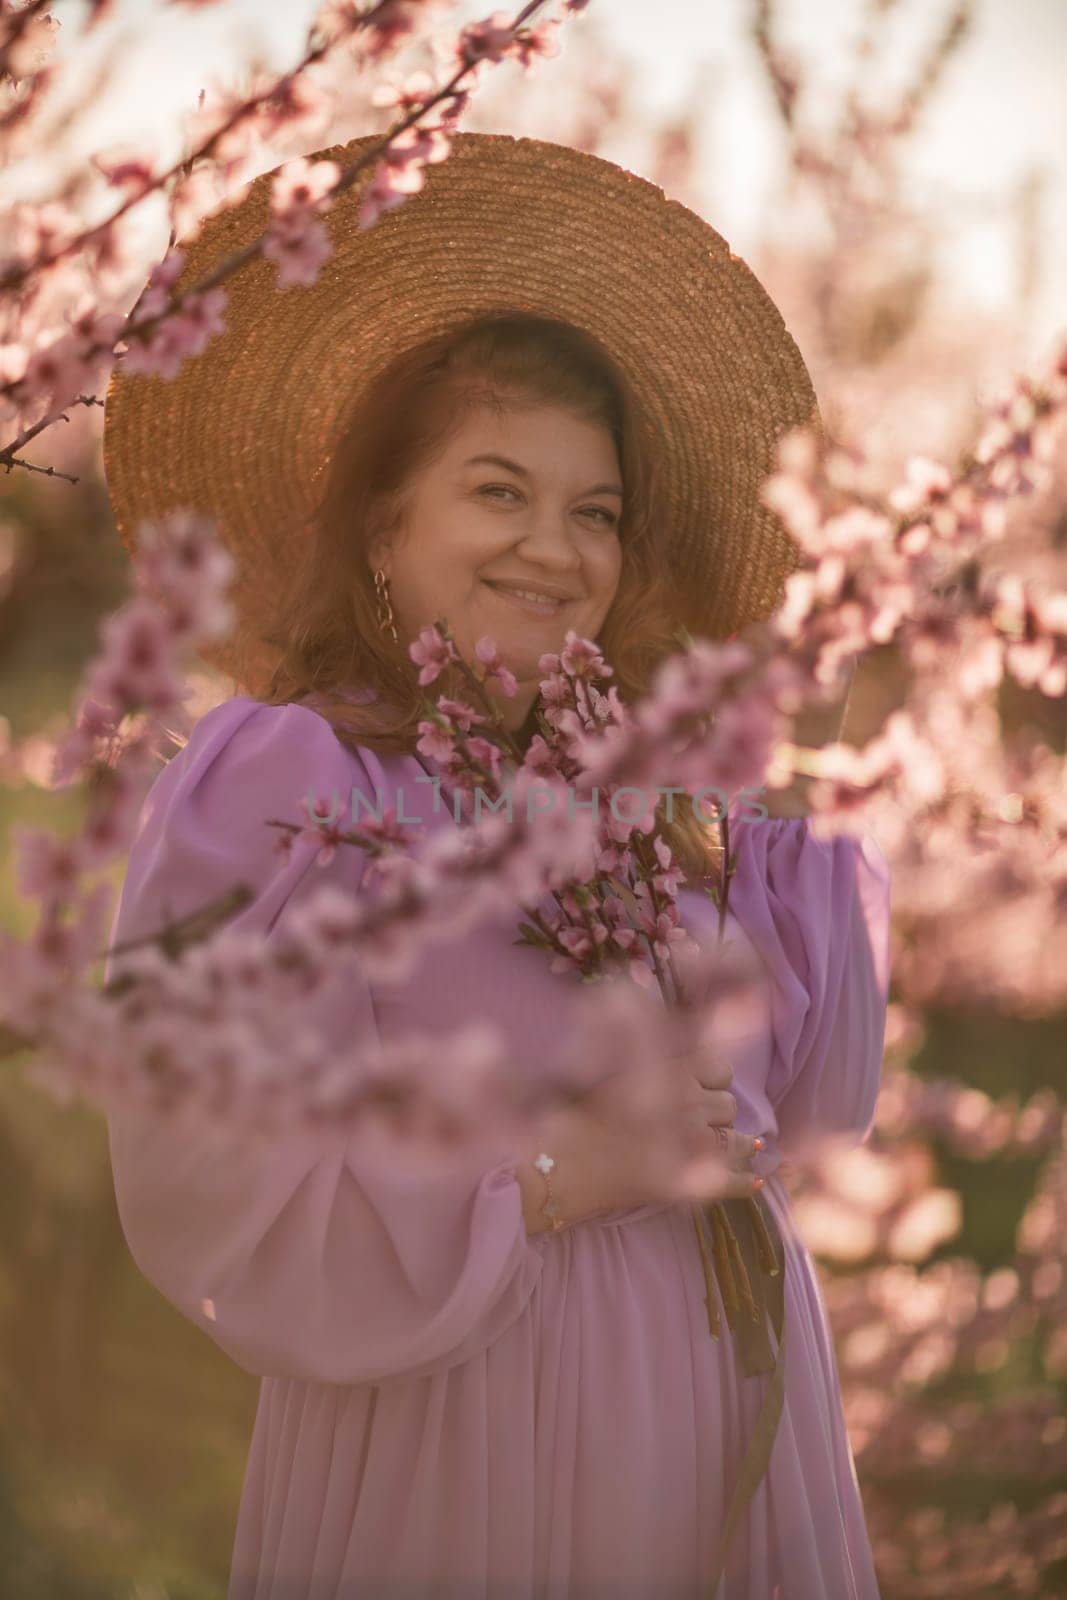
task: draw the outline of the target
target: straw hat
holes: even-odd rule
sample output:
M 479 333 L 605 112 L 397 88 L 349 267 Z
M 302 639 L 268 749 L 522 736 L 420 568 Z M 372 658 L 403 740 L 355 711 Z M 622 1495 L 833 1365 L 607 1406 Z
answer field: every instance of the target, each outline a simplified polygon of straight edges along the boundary
M 693 632 L 721 638 L 774 609 L 799 555 L 779 520 L 758 498 L 759 483 L 774 466 L 776 440 L 789 426 L 821 425 L 809 373 L 777 309 L 753 273 L 711 226 L 651 183 L 599 157 L 542 140 L 459 132 L 445 161 L 426 168 L 424 188 L 366 230 L 356 223 L 361 196 L 374 162 L 323 217 L 334 249 L 314 285 L 277 288 L 276 267 L 257 256 L 227 281 L 226 330 L 171 380 L 114 369 L 106 401 L 103 463 L 120 536 L 133 551 L 139 522 L 183 505 L 212 516 L 239 566 L 232 594 L 239 618 L 236 635 L 203 657 L 255 693 L 264 685 L 278 653 L 260 637 L 265 610 L 291 579 L 294 551 L 307 534 L 331 452 L 362 386 L 411 345 L 487 312 L 517 310 L 564 319 L 593 335 L 625 370 L 641 403 L 661 466 L 676 542 L 674 569 L 693 607 L 684 620 Z M 208 220 L 187 250 L 178 290 L 202 280 L 222 258 L 250 244 L 269 227 L 270 171 L 255 179 L 241 204 Z M 373 134 L 314 154 L 346 166 L 381 139 Z

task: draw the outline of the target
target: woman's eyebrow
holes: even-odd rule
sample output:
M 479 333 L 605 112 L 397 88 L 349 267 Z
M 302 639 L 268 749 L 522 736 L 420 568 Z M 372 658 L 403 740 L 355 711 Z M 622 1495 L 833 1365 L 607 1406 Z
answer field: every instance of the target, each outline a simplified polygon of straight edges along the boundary
M 521 464 L 497 454 L 482 454 L 471 457 L 462 464 L 466 466 L 484 463 L 500 467 L 528 480 L 531 475 Z M 617 484 L 599 484 L 583 492 L 587 494 L 613 494 L 623 498 L 623 488 Z

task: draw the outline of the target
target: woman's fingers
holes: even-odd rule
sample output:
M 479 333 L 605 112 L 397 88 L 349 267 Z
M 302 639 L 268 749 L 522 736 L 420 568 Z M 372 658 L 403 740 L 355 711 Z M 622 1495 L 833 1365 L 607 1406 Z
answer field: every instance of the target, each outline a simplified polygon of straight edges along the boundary
M 716 1144 L 729 1164 L 735 1168 L 750 1162 L 755 1152 L 755 1140 L 753 1136 L 741 1133 L 734 1129 L 719 1128 L 711 1131 Z
M 756 1150 L 755 1138 L 734 1128 L 730 1120 L 709 1118 L 706 1106 L 695 1104 L 687 1107 L 683 1120 L 687 1145 L 695 1155 L 705 1152 L 716 1153 L 722 1161 L 729 1165 L 736 1165 L 750 1160 Z
M 737 1099 L 730 1090 L 705 1090 L 695 1089 L 684 1101 L 687 1114 L 691 1113 L 712 1124 L 729 1124 L 735 1120 L 738 1108 Z
M 682 1052 L 675 1059 L 678 1065 L 696 1079 L 699 1084 L 707 1089 L 724 1090 L 730 1087 L 733 1077 L 733 1069 L 729 1062 L 712 1055 L 706 1049 Z
M 754 1137 L 720 1125 L 695 1131 L 691 1142 L 694 1153 L 704 1153 L 717 1154 L 728 1166 L 735 1167 L 751 1161 L 756 1149 Z
M 721 1152 L 716 1154 L 698 1154 L 691 1157 L 683 1167 L 680 1183 L 681 1192 L 684 1196 L 710 1201 L 725 1198 L 750 1198 L 759 1191 L 760 1179 L 748 1168 L 737 1169 L 723 1163 Z
M 762 1180 L 749 1170 L 735 1171 L 729 1170 L 726 1175 L 726 1185 L 723 1197 L 728 1198 L 748 1198 L 757 1193 L 762 1184 Z
M 685 1096 L 683 1113 L 688 1136 L 688 1158 L 685 1170 L 686 1192 L 706 1200 L 725 1198 L 747 1198 L 758 1192 L 759 1182 L 750 1165 L 757 1148 L 755 1136 L 741 1133 L 733 1126 L 738 1110 L 738 1100 L 729 1087 L 734 1074 L 727 1063 L 708 1061 L 707 1056 L 695 1055 L 690 1060 L 690 1086 Z
M 711 1090 L 726 1090 L 730 1088 L 734 1076 L 732 1067 L 729 1063 L 709 1061 L 705 1058 L 698 1059 L 693 1074 L 703 1088 Z

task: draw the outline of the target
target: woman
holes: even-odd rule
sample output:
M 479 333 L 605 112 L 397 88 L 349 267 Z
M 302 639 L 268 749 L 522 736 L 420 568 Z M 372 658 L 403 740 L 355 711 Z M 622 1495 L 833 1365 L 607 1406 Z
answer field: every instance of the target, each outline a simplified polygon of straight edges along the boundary
M 133 939 L 243 880 L 256 895 L 234 924 L 270 935 L 329 878 L 360 894 L 365 855 L 347 847 L 316 872 L 312 845 L 278 856 L 267 818 L 293 816 L 306 791 L 396 801 L 428 830 L 458 826 L 425 781 L 443 770 L 415 747 L 421 700 L 407 646 L 427 622 L 445 614 L 462 655 L 491 633 L 519 684 L 501 708 L 522 746 L 534 728 L 541 653 L 559 648 L 569 627 L 601 643 L 625 698 L 641 693 L 681 622 L 717 636 L 766 611 L 796 555 L 757 498 L 778 431 L 813 414 L 803 363 L 758 283 L 707 225 L 610 163 L 535 141 L 464 134 L 417 198 L 363 233 L 340 206 L 331 215 L 333 270 L 282 313 L 261 272 L 232 293 L 228 332 L 171 385 L 115 381 L 104 453 L 120 528 L 177 503 L 212 511 L 240 560 L 238 641 L 212 657 L 247 689 L 205 715 L 153 786 L 129 864 L 112 940 Z M 163 1124 L 112 1113 L 112 1155 L 122 1223 L 137 1263 L 157 1287 L 263 1384 L 235 1539 L 230 1600 L 342 1597 L 704 1597 L 728 1503 L 767 1385 L 743 1367 L 730 1336 L 709 1338 L 702 1268 L 687 1206 L 642 1201 L 639 1152 L 609 1143 L 587 1118 L 555 1128 L 553 1190 L 566 1226 L 549 1230 L 534 1152 L 504 1152 L 414 1182 L 338 1133 L 293 1134 L 256 1153 L 222 1130 L 195 1147 Z M 694 1062 L 701 1120 L 733 1129 L 722 1193 L 752 1194 L 756 1172 L 787 1249 L 785 1399 L 772 1456 L 734 1537 L 719 1594 L 727 1600 L 871 1600 L 877 1589 L 821 1295 L 776 1169 L 827 1131 L 862 1139 L 874 1115 L 885 1017 L 887 885 L 872 842 L 817 840 L 800 814 L 739 824 L 729 933 L 754 947 L 767 972 L 763 1017 L 727 1039 L 733 1079 Z M 315 1020 L 338 1039 L 385 1039 L 415 1024 L 444 1038 L 475 1017 L 498 1025 L 524 1071 L 542 1071 L 571 1027 L 578 991 L 514 936 L 519 909 L 422 948 L 407 978 L 373 985 L 359 969 Z M 700 885 L 711 869 L 707 836 L 683 807 L 664 828 L 689 877 L 678 906 L 694 938 L 712 940 L 716 915 Z M 187 282 L 257 232 L 265 197 L 261 185 L 192 247 Z M 367 141 L 322 155 L 349 162 Z

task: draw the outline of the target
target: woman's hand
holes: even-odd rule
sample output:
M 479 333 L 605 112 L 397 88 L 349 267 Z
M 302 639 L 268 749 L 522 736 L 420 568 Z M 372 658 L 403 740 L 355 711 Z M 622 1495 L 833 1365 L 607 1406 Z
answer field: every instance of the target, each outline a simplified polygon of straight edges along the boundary
M 705 1052 L 687 1053 L 670 1058 L 681 1074 L 679 1142 L 675 1142 L 673 1157 L 669 1133 L 653 1139 L 646 1122 L 613 1120 L 595 1096 L 578 1105 L 555 1111 L 542 1121 L 517 1168 L 528 1232 L 541 1232 L 550 1225 L 541 1212 L 546 1196 L 545 1181 L 531 1164 L 542 1149 L 558 1162 L 551 1175 L 553 1193 L 565 1224 L 592 1216 L 671 1199 L 704 1201 L 749 1197 L 757 1191 L 756 1175 L 747 1166 L 755 1149 L 754 1139 L 732 1128 L 738 1106 L 729 1086 L 734 1074 L 727 1063 L 709 1063 Z
M 738 1132 L 733 1126 L 737 1111 L 737 1101 L 730 1088 L 733 1078 L 732 1068 L 725 1062 L 709 1062 L 700 1051 L 678 1059 L 689 1064 L 688 1077 L 691 1083 L 684 1094 L 683 1111 L 690 1134 L 685 1189 L 695 1199 L 710 1201 L 725 1198 L 743 1198 L 751 1196 L 759 1186 L 749 1164 L 757 1146 L 755 1137 Z

